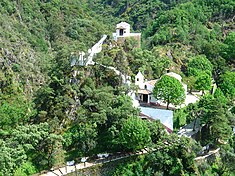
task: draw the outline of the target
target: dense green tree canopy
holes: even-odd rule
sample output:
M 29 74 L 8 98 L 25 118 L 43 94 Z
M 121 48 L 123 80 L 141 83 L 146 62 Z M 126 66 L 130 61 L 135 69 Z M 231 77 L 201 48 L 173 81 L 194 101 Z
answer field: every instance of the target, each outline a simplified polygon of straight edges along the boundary
M 31 125 L 19 126 L 15 129 L 10 132 L 12 133 L 6 133 L 2 130 L 0 131 L 2 138 L 0 144 L 1 153 L 0 162 L 0 175 L 4 175 L 7 173 L 12 176 L 16 169 L 21 167 L 22 164 L 26 163 L 28 158 L 31 158 L 31 162 L 36 165 L 41 169 L 51 167 L 54 163 L 55 155 L 57 154 L 58 148 L 56 148 L 57 144 L 61 142 L 62 139 L 60 135 L 53 134 L 50 130 L 49 124 L 45 123 L 35 125 Z
M 122 145 L 123 149 L 134 151 L 141 149 L 148 146 L 149 145 L 151 140 L 150 136 L 150 132 L 148 128 L 147 123 L 138 117 L 131 117 L 124 122 L 121 130 L 118 136 L 118 137 L 117 141 L 118 145 Z
M 225 57 L 224 58 L 233 63 L 235 62 L 235 32 L 232 32 L 230 33 L 226 36 L 222 50 L 223 53 L 221 54 Z
M 224 74 L 220 76 L 220 81 L 219 86 L 223 93 L 227 96 L 233 99 L 235 96 L 235 72 L 225 72 Z
M 121 168 L 117 169 L 115 175 L 149 175 L 147 176 L 154 175 L 172 175 L 199 174 L 199 170 L 198 172 L 195 161 L 193 159 L 196 153 L 200 147 L 192 140 L 188 138 L 184 137 L 179 138 L 177 135 L 165 136 L 164 142 L 160 141 L 156 146 L 156 150 L 151 152 L 145 156 L 133 162 L 126 166 L 126 165 Z
M 209 75 L 211 75 L 212 71 L 212 65 L 208 59 L 204 56 L 198 56 L 193 58 L 189 61 L 188 65 L 187 74 L 190 76 L 198 76 L 202 73 L 200 72 L 205 72 Z
M 101 152 L 120 152 L 140 149 L 150 145 L 157 144 L 157 148 L 161 149 L 129 167 L 127 175 L 144 175 L 163 174 L 168 175 L 193 174 L 198 173 L 193 158 L 195 157 L 191 141 L 169 135 L 169 139 L 164 139 L 165 133 L 160 122 L 144 122 L 136 117 L 139 113 L 138 109 L 133 108 L 131 99 L 127 94 L 137 89 L 134 85 L 122 85 L 122 77 L 107 66 L 114 67 L 124 75 L 134 77 L 139 70 L 145 74 L 147 79 L 158 79 L 169 69 L 180 74 L 188 85 L 192 93 L 195 89 L 202 90 L 208 90 L 212 78 L 219 87 L 213 96 L 205 95 L 198 103 L 176 111 L 175 122 L 177 128 L 196 119 L 200 119 L 201 136 L 199 140 L 201 144 L 214 143 L 221 146 L 226 146 L 221 156 L 223 163 L 219 168 L 215 162 L 208 173 L 221 175 L 225 173 L 230 176 L 234 167 L 230 167 L 234 153 L 234 146 L 231 137 L 231 126 L 234 126 L 233 102 L 235 94 L 233 69 L 234 65 L 234 0 L 114 0 L 72 0 L 68 1 L 56 0 L 1 0 L 0 5 L 0 42 L 0 150 L 0 175 L 31 175 L 42 170 L 64 164 L 69 160 L 76 160 L 80 157 L 96 155 Z M 163 76 L 154 90 L 156 97 L 163 101 L 177 105 L 183 102 L 185 96 L 181 84 L 176 80 Z M 123 44 L 116 43 L 113 39 L 112 34 L 115 30 L 115 25 L 122 21 L 127 21 L 131 26 L 131 32 L 141 32 L 141 48 L 137 48 L 137 41 L 127 38 Z M 94 56 L 95 65 L 82 66 L 78 65 L 71 66 L 71 61 L 79 60 L 81 50 L 86 53 L 104 34 L 108 35 L 104 43 L 102 52 Z M 160 146 L 159 141 L 164 142 Z M 119 175 L 126 173 L 121 171 Z M 166 142 L 172 144 L 167 146 Z
M 159 100 L 163 101 L 167 103 L 167 110 L 170 103 L 171 103 L 174 105 L 178 105 L 184 102 L 185 98 L 185 91 L 181 83 L 175 78 L 165 75 L 156 83 L 153 91 L 154 97 L 158 100 Z
M 212 83 L 211 78 L 207 73 L 203 73 L 202 71 L 201 75 L 198 76 L 196 81 L 195 84 L 195 88 L 198 90 L 202 90 L 202 91 L 204 95 L 204 91 L 206 90 L 210 90 L 211 88 L 211 81 Z

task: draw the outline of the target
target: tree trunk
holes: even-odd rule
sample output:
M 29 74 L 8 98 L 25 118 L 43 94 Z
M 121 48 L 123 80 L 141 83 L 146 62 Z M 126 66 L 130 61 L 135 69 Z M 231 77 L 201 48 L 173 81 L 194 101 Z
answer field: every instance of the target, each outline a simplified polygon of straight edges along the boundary
M 206 94 L 205 93 L 203 89 L 202 91 L 202 95 Z
M 201 124 L 199 127 L 198 135 L 199 133 L 198 137 L 198 141 L 201 141 Z
M 194 121 L 193 127 L 193 131 L 197 130 L 195 129 L 196 127 L 197 118 L 195 118 Z
M 192 94 L 192 91 L 193 87 L 191 86 L 190 85 L 189 93 Z
M 165 109 L 169 109 L 169 101 L 167 101 L 167 108 Z

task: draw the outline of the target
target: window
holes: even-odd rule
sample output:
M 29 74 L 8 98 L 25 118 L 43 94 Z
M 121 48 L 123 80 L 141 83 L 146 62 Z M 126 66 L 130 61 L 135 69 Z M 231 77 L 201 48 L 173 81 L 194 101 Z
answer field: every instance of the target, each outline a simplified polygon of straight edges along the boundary
M 139 78 L 137 78 L 137 81 L 139 81 Z
M 145 85 L 144 88 L 147 89 L 147 85 Z

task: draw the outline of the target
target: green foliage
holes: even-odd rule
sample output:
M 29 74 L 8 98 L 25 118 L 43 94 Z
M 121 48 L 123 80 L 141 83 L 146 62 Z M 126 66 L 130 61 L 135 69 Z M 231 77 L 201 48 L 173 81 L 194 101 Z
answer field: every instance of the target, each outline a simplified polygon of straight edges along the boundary
M 32 163 L 28 161 L 29 162 L 27 162 L 23 164 L 15 171 L 14 176 L 26 176 L 34 174 L 37 172 L 36 168 L 34 167 Z
M 178 109 L 180 110 L 176 110 L 174 111 L 173 122 L 173 127 L 176 129 L 178 129 L 186 124 L 187 120 L 187 116 L 188 114 L 185 109 Z
M 199 103 L 199 107 L 201 112 L 200 116 L 202 125 L 203 124 L 205 124 L 202 131 L 202 135 L 201 137 L 203 145 L 205 144 L 212 143 L 216 145 L 217 144 L 221 144 L 226 143 L 227 140 L 231 137 L 232 131 L 231 125 L 229 121 L 229 117 L 227 113 L 226 112 L 226 108 L 224 108 L 224 104 L 218 99 L 211 96 L 206 96 L 200 100 Z
M 233 164 L 232 163 L 234 162 L 235 150 L 235 144 L 234 140 L 235 138 L 234 136 L 229 140 L 228 144 L 222 147 L 221 158 L 221 162 L 222 160 L 221 165 L 222 165 L 221 170 L 226 173 L 228 173 L 226 174 L 233 173 L 234 175 L 234 170 L 235 168 Z
M 5 141 L 1 140 L 1 146 L 0 144 L 1 151 L 0 170 L 0 174 L 9 173 L 10 176 L 15 172 L 35 172 L 34 165 L 39 169 L 51 167 L 53 164 L 55 155 L 57 154 L 56 151 L 57 150 L 56 145 L 58 143 L 62 140 L 61 136 L 51 133 L 49 125 L 46 123 L 42 123 L 44 124 L 32 125 L 18 126 L 9 133 L 1 130 L 1 135 L 4 140 Z M 27 159 L 31 160 L 34 166 L 29 163 L 29 165 L 23 163 L 27 163 Z M 15 169 L 20 168 L 17 170 Z
M 8 130 L 12 129 L 13 128 L 19 124 L 24 124 L 28 121 L 31 114 L 32 113 L 30 108 L 31 108 L 29 103 L 24 98 L 19 95 L 16 98 L 9 102 L 9 99 L 8 101 L 4 100 L 1 102 L 0 111 L 0 123 L 1 129 Z
M 131 116 L 135 116 L 138 115 L 138 110 L 132 107 L 132 102 L 129 96 L 120 95 L 116 97 L 112 103 L 111 108 L 110 106 L 108 111 L 107 109 L 107 119 L 104 124 L 99 124 L 98 129 L 99 132 L 97 150 L 101 152 L 114 151 L 120 151 L 120 146 L 115 144 L 115 142 L 119 135 L 122 128 L 122 125 L 126 119 L 127 119 Z
M 0 97 L 0 128 L 4 130 L 8 130 L 10 131 L 20 124 L 22 125 L 25 124 L 34 113 L 34 111 L 32 107 L 33 105 L 31 101 L 25 96 L 23 91 L 20 86 L 16 81 L 16 79 L 11 69 L 7 68 L 6 68 L 1 71 L 0 72 L 1 76 Z
M 113 101 L 109 96 L 113 96 L 110 94 L 102 88 L 102 90 L 96 89 L 95 94 L 91 97 L 89 97 L 91 94 L 86 93 L 87 98 L 77 110 L 77 116 L 75 120 L 71 126 L 64 134 L 64 148 L 71 153 L 77 152 L 76 156 L 82 156 L 93 153 L 98 151 L 102 152 L 109 151 L 115 151 L 120 149 L 112 141 L 117 138 L 116 130 L 118 134 L 122 127 L 121 123 L 130 116 L 137 115 L 137 111 L 132 107 L 132 103 L 129 97 L 122 95 L 117 96 Z
M 233 28 L 234 0 L 182 0 L 178 1 L 174 0 L 120 0 L 116 1 L 104 0 L 72 0 L 68 2 L 59 0 L 47 0 L 41 1 L 35 0 L 13 1 L 1 0 L 0 5 L 1 40 L 0 65 L 0 137 L 0 175 L 29 175 L 52 166 L 59 162 L 58 156 L 63 154 L 60 134 L 64 137 L 63 146 L 67 151 L 68 155 L 73 152 L 80 156 L 95 154 L 99 152 L 108 152 L 140 149 L 151 143 L 158 143 L 165 135 L 159 122 L 147 123 L 134 119 L 130 120 L 129 117 L 138 115 L 138 111 L 132 107 L 131 99 L 122 93 L 127 93 L 131 89 L 121 85 L 123 80 L 116 73 L 101 65 L 82 67 L 78 66 L 70 67 L 71 56 L 78 58 L 80 51 L 85 51 L 96 43 L 104 33 L 110 35 L 115 29 L 115 24 L 120 21 L 128 21 L 135 30 L 142 32 L 142 48 L 137 48 L 134 40 L 126 40 L 125 44 L 119 46 L 109 38 L 106 42 L 101 53 L 95 56 L 96 62 L 118 68 L 123 74 L 132 76 L 140 70 L 145 73 L 147 79 L 160 78 L 168 68 L 184 72 L 187 76 L 186 81 L 191 90 L 195 88 L 208 91 L 211 75 L 220 87 L 215 93 L 213 102 L 208 96 L 201 100 L 198 106 L 185 108 L 176 112 L 176 122 L 178 127 L 196 118 L 201 118 L 210 131 L 207 140 L 216 142 L 227 141 L 231 132 L 229 128 L 234 123 L 233 113 L 225 111 L 230 104 L 230 99 L 234 98 L 234 78 L 229 65 L 234 63 L 234 32 L 230 32 Z M 145 165 L 145 159 L 128 167 L 126 175 L 144 175 L 161 174 L 164 171 L 156 170 L 162 168 L 167 175 L 193 173 L 191 165 L 186 167 L 189 158 L 193 161 L 191 154 L 179 153 L 182 149 L 180 144 L 157 154 L 161 160 L 153 159 L 151 164 Z M 162 87 L 170 82 L 173 90 L 168 89 L 163 92 L 174 91 L 172 100 L 168 102 L 169 96 L 163 99 L 168 103 L 178 104 L 182 102 L 184 98 L 181 87 L 174 81 L 167 81 Z M 226 164 L 233 157 L 234 151 L 230 150 L 223 159 Z M 161 163 L 160 167 L 153 168 L 155 161 Z M 220 170 L 215 163 L 215 169 Z
M 195 3 L 189 2 L 177 6 L 177 7 L 159 14 L 157 19 L 153 24 L 148 30 L 148 33 L 145 35 L 151 36 L 152 40 L 150 41 L 154 44 L 165 44 L 169 42 L 182 42 L 186 44 L 189 44 L 189 40 L 193 38 L 197 40 L 197 33 L 201 34 L 202 36 L 206 38 L 208 34 L 208 33 L 203 25 L 210 15 L 210 13 L 204 11 L 205 9 L 197 4 Z M 191 33 L 192 29 L 195 31 L 196 35 Z M 200 26 L 201 28 L 198 27 Z M 192 34 L 191 36 L 189 35 Z
M 234 175 L 234 165 L 232 164 L 234 161 L 234 135 L 228 142 L 227 144 L 221 146 L 220 151 L 220 157 L 218 157 L 214 160 L 207 163 L 206 162 L 200 163 L 199 167 L 200 169 L 202 174 L 207 173 L 205 174 L 216 175 Z
M 127 165 L 118 168 L 115 175 L 182 175 L 199 174 L 197 167 L 193 159 L 196 153 L 199 149 L 198 145 L 192 140 L 188 138 L 183 137 L 179 138 L 178 136 L 174 135 L 169 135 L 171 136 L 166 136 L 164 142 L 159 141 L 159 143 L 155 146 L 157 150 L 151 152 L 142 157 L 135 161 Z
M 174 105 L 178 105 L 184 102 L 185 98 L 185 91 L 183 88 L 182 84 L 175 78 L 168 76 L 163 76 L 156 84 L 153 91 L 154 97 L 159 100 L 162 100 L 167 103 L 167 110 L 170 103 L 171 103 Z
M 202 90 L 204 92 L 206 90 L 210 90 L 211 88 L 211 78 L 208 74 L 204 73 L 200 74 L 202 75 L 199 75 L 195 83 L 195 89 L 200 90 Z
M 193 58 L 191 58 L 193 59 L 189 61 L 188 65 L 187 74 L 190 76 L 198 76 L 203 72 L 204 72 L 209 75 L 211 75 L 212 71 L 212 65 L 208 59 L 204 56 L 198 56 Z
M 141 149 L 142 149 L 150 144 L 150 140 L 151 140 L 150 136 L 150 132 L 148 128 L 147 123 L 138 117 L 132 117 L 124 121 L 124 122 L 121 130 L 119 134 L 116 143 L 117 141 L 117 144 L 122 146 L 123 150 L 135 151 Z
M 9 144 L 1 139 L 0 144 L 1 149 L 0 158 L 0 175 L 4 175 L 6 173 L 10 174 L 8 175 L 13 175 L 15 169 L 20 166 L 20 164 L 26 161 L 27 157 L 24 150 L 22 146 L 12 147 L 7 145 L 9 145 Z
M 136 161 L 131 162 L 126 165 L 120 165 L 116 170 L 114 174 L 114 176 L 120 176 L 118 175 L 129 176 L 133 176 L 137 175 L 144 176 L 142 175 L 148 176 L 152 175 L 152 171 L 151 168 L 146 169 L 143 167 L 147 165 L 146 164 L 145 157 L 140 157 L 135 160 Z
M 225 73 L 225 72 L 230 70 L 230 68 L 228 67 L 230 67 L 226 62 L 226 60 L 221 57 L 216 58 L 218 59 L 214 59 L 212 60 L 213 68 L 213 76 L 216 82 L 219 82 L 219 79 L 220 75 Z
M 149 78 L 160 78 L 171 65 L 172 61 L 167 57 L 163 57 L 159 55 L 159 52 L 157 48 L 155 48 L 151 51 L 147 50 L 143 50 L 138 48 L 131 51 L 131 55 L 129 58 L 129 64 L 131 69 L 133 73 L 138 73 L 136 72 L 140 71 L 144 72 L 148 79 Z
M 163 139 L 166 134 L 165 128 L 163 126 L 159 120 L 154 120 L 156 121 L 152 121 L 148 122 L 148 127 L 150 132 L 150 136 L 153 144 L 154 143 L 155 144 L 161 140 Z
M 235 73 L 233 72 L 225 72 L 224 74 L 220 76 L 220 80 L 219 85 L 220 88 L 224 94 L 225 95 L 230 98 L 233 99 L 235 96 Z
M 145 28 L 153 19 L 156 15 L 156 11 L 158 11 L 162 9 L 163 8 L 167 8 L 165 4 L 159 1 L 152 1 L 154 0 L 149 1 L 145 0 L 140 2 L 141 1 L 131 0 L 132 1 L 122 0 L 115 1 L 105 0 L 103 1 L 99 0 L 97 4 L 91 2 L 90 4 L 96 12 L 100 14 L 105 17 L 109 17 L 108 15 L 121 18 L 123 20 L 133 23 L 133 28 L 139 30 Z
M 186 78 L 186 81 L 189 83 L 190 91 L 194 88 L 198 90 L 202 90 L 203 94 L 205 90 L 210 90 L 211 88 L 211 81 L 212 69 L 212 65 L 210 61 L 204 56 L 195 56 L 197 57 L 193 57 L 189 62 L 187 66 L 187 72 L 188 78 Z
M 190 94 L 191 92 L 192 94 L 193 89 L 195 89 L 195 85 L 196 79 L 194 76 L 188 76 L 190 77 L 185 77 L 183 78 L 183 82 L 184 82 L 188 85 L 186 86 L 190 89 L 188 90 Z
M 64 145 L 66 150 L 69 151 L 75 151 L 78 153 L 77 156 L 87 156 L 87 154 L 91 153 L 92 150 L 96 147 L 97 141 L 97 128 L 96 124 L 87 124 L 89 123 L 84 124 L 80 123 L 75 125 L 75 124 L 69 129 L 65 132 L 64 137 Z
M 224 95 L 220 88 L 217 88 L 214 94 L 214 96 L 222 105 L 223 103 L 225 107 L 226 106 L 228 102 L 228 100 Z
M 192 45 L 196 51 L 202 51 L 202 46 L 206 41 L 210 41 L 214 39 L 214 35 L 216 28 L 211 30 L 207 29 L 210 28 L 206 24 L 209 20 L 215 16 L 220 15 L 226 18 L 230 17 L 231 13 L 234 13 L 234 2 L 230 0 L 231 1 L 218 1 L 215 3 L 211 1 L 203 1 L 205 0 L 197 1 L 192 1 L 183 3 L 179 3 L 173 8 L 169 10 L 161 11 L 163 12 L 157 14 L 157 16 L 151 25 L 149 25 L 147 30 L 145 34 L 146 38 L 150 38 L 150 42 L 148 46 L 156 45 L 158 44 L 163 45 L 169 43 L 175 43 L 179 42 L 188 45 Z
M 230 32 L 226 37 L 224 43 L 222 51 L 222 55 L 223 55 L 225 59 L 233 63 L 234 63 L 235 57 L 235 32 Z

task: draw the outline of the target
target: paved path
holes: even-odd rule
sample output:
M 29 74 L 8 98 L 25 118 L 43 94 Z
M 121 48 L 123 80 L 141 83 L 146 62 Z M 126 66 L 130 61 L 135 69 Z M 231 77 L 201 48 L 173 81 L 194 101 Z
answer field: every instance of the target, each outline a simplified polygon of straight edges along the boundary
M 118 156 L 109 157 L 105 159 L 98 159 L 92 162 L 86 162 L 84 166 L 84 163 L 80 163 L 73 166 L 67 166 L 56 169 L 52 171 L 48 171 L 47 173 L 41 174 L 36 174 L 39 176 L 64 176 L 70 173 L 72 173 L 76 171 L 77 170 L 79 170 L 101 164 L 111 162 L 132 156 L 136 155 L 140 155 L 148 153 L 148 151 L 144 150 L 142 150 L 142 151 L 134 153 L 129 153 Z M 219 152 L 220 148 L 215 149 L 217 150 L 209 151 L 210 152 L 206 155 L 197 157 L 194 159 L 195 161 L 202 160 L 218 152 Z
M 208 151 L 210 152 L 206 155 L 197 157 L 194 159 L 196 161 L 205 159 L 212 155 L 217 153 L 218 151 L 219 153 L 220 148 L 218 148 L 212 151 Z
M 84 163 L 80 163 L 73 166 L 68 166 L 62 167 L 52 171 L 50 171 L 44 174 L 37 174 L 40 176 L 63 176 L 68 174 L 69 173 L 75 172 L 75 170 L 79 170 L 101 164 L 111 162 L 125 158 L 127 158 L 131 156 L 137 155 L 141 155 L 147 153 L 147 151 L 146 150 L 142 150 L 142 151 L 134 153 L 132 153 L 122 154 L 121 156 L 117 156 L 110 158 L 109 157 L 105 159 L 98 159 L 93 162 L 86 162 L 84 166 Z

